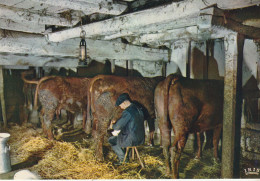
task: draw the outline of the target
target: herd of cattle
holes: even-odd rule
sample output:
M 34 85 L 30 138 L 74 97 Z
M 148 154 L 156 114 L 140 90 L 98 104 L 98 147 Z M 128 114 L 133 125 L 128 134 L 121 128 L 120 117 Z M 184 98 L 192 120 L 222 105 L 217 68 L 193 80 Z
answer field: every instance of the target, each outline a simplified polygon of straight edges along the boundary
M 38 98 L 41 104 L 42 124 L 43 131 L 49 139 L 54 139 L 51 123 L 55 116 L 59 115 L 62 109 L 74 115 L 83 114 L 83 128 L 86 133 L 91 133 L 95 139 L 96 147 L 96 158 L 103 161 L 103 142 L 111 120 L 120 117 L 122 110 L 115 106 L 116 99 L 122 93 L 128 93 L 133 101 L 141 106 L 144 111 L 145 119 L 148 123 L 150 135 L 149 144 L 153 144 L 153 136 L 155 129 L 155 120 L 157 120 L 159 126 L 161 138 L 161 143 L 165 160 L 167 174 L 172 176 L 172 178 L 178 178 L 178 170 L 180 157 L 190 133 L 196 133 L 198 137 L 198 151 L 196 157 L 200 158 L 202 143 L 200 139 L 200 134 L 208 130 L 213 130 L 214 157 L 218 160 L 218 144 L 222 128 L 223 110 L 223 81 L 211 80 L 198 80 L 190 79 L 174 74 L 164 77 L 144 78 L 146 77 L 123 77 L 111 75 L 99 75 L 92 78 L 84 78 L 53 76 L 44 77 L 39 80 L 28 80 L 27 76 L 27 72 L 23 72 L 22 78 L 27 86 L 35 84 L 35 89 L 34 106 L 33 111 L 37 113 L 38 107 Z M 171 146 L 171 129 L 174 133 L 174 139 Z

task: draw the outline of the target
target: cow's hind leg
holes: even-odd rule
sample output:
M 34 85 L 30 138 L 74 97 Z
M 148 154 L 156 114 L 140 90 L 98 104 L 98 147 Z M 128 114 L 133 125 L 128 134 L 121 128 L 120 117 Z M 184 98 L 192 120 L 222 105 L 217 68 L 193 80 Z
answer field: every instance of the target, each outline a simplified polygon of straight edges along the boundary
M 169 149 L 171 142 L 171 130 L 166 126 L 160 126 L 161 137 L 161 141 L 163 149 L 163 154 L 165 158 L 166 168 L 166 174 L 169 175 L 170 175 L 171 166 L 170 165 L 170 156 Z
M 55 113 L 55 111 L 51 110 L 47 110 L 47 112 L 45 108 L 45 112 L 43 118 L 43 122 L 45 123 L 43 123 L 46 130 L 48 139 L 53 140 L 54 138 L 52 132 L 52 128 L 51 121 L 53 120 Z
M 149 137 L 149 144 L 150 146 L 154 146 L 154 138 L 155 126 L 154 119 L 150 118 L 147 119 L 149 130 L 149 134 L 150 132 Z
M 195 133 L 197 134 L 197 144 L 198 148 L 197 153 L 195 159 L 200 159 L 201 157 L 202 143 L 201 135 L 200 132 Z
M 109 121 L 105 118 L 101 118 L 98 120 L 98 124 L 96 136 L 96 156 L 97 160 L 103 161 L 104 160 L 103 149 L 103 145 L 105 136 L 107 132 L 107 129 L 109 125 Z
M 180 162 L 181 154 L 185 146 L 187 139 L 187 135 L 185 136 L 176 136 L 176 138 L 174 138 L 174 140 L 173 144 L 171 148 L 171 157 L 172 173 L 172 178 L 175 179 L 179 178 L 179 166 Z
M 223 126 L 219 126 L 215 128 L 214 127 L 213 138 L 214 156 L 214 160 L 215 162 L 219 162 L 218 151 L 218 145 L 221 133 L 222 127 Z
M 43 123 L 47 131 L 47 133 L 48 139 L 53 140 L 54 138 L 52 133 L 52 129 L 51 122 L 53 120 L 55 113 L 55 112 L 57 109 L 58 104 L 58 100 L 50 91 L 46 90 L 40 90 L 39 93 L 39 97 L 40 101 L 44 108 Z

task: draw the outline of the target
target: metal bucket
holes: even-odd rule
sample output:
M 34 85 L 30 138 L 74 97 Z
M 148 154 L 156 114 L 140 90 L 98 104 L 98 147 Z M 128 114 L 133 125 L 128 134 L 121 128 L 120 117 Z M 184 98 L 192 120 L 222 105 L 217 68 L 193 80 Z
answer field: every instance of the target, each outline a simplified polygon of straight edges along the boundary
M 7 144 L 8 138 L 9 140 L 10 134 L 8 133 L 0 133 L 0 174 L 9 172 L 10 170 L 11 172 L 11 168 L 10 153 L 9 155 L 10 148 Z

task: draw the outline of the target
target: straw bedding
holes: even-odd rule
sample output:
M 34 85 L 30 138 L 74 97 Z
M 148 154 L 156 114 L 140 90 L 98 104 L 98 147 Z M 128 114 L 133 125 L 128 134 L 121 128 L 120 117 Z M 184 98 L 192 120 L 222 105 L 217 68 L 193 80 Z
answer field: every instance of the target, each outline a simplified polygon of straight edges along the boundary
M 141 157 L 145 165 L 145 169 L 142 169 L 137 159 L 129 163 L 119 166 L 114 166 L 112 163 L 116 161 L 117 157 L 108 144 L 104 144 L 104 150 L 105 162 L 98 162 L 95 158 L 94 150 L 95 142 L 85 136 L 68 136 L 66 141 L 51 141 L 45 138 L 41 129 L 35 129 L 29 124 L 25 124 L 21 126 L 12 125 L 8 131 L 11 135 L 9 142 L 11 149 L 11 159 L 12 165 L 17 163 L 24 162 L 30 158 L 37 158 L 38 163 L 28 169 L 40 175 L 44 179 L 160 179 L 171 178 L 166 175 L 164 160 L 162 149 L 159 145 L 154 147 L 139 147 L 138 150 Z M 194 151 L 187 147 L 187 144 L 180 162 L 180 178 L 220 178 L 220 164 L 214 164 L 212 160 L 213 156 L 212 150 L 203 151 L 203 156 L 201 160 L 194 160 Z
M 141 156 L 146 166 L 143 170 L 137 160 L 118 167 L 113 166 L 112 162 L 116 161 L 116 155 L 110 150 L 108 153 L 104 162 L 97 162 L 94 155 L 94 150 L 90 148 L 85 148 L 83 143 L 73 142 L 51 141 L 45 138 L 40 129 L 35 129 L 27 125 L 19 126 L 13 125 L 10 130 L 11 136 L 9 143 L 11 146 L 11 159 L 17 163 L 20 162 L 25 161 L 30 157 L 35 156 L 40 157 L 40 161 L 37 164 L 30 168 L 30 170 L 36 172 L 44 179 L 142 179 L 149 178 L 149 170 L 153 170 L 157 167 L 162 167 L 163 163 L 162 160 L 148 154 L 141 155 Z M 157 171 L 157 178 L 163 175 L 160 171 Z

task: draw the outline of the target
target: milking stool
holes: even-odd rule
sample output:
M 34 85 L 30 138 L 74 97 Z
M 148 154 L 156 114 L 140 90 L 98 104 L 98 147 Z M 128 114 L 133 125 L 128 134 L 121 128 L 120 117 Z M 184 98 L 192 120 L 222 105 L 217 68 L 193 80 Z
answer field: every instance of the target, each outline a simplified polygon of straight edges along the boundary
M 123 161 L 123 165 L 124 164 L 130 149 L 132 149 L 132 160 L 134 160 L 134 152 L 135 152 L 137 156 L 142 167 L 143 169 L 144 167 L 143 161 L 142 163 L 140 156 L 139 157 L 139 153 L 136 146 L 129 146 L 131 147 L 127 147 L 126 150 L 125 156 Z

